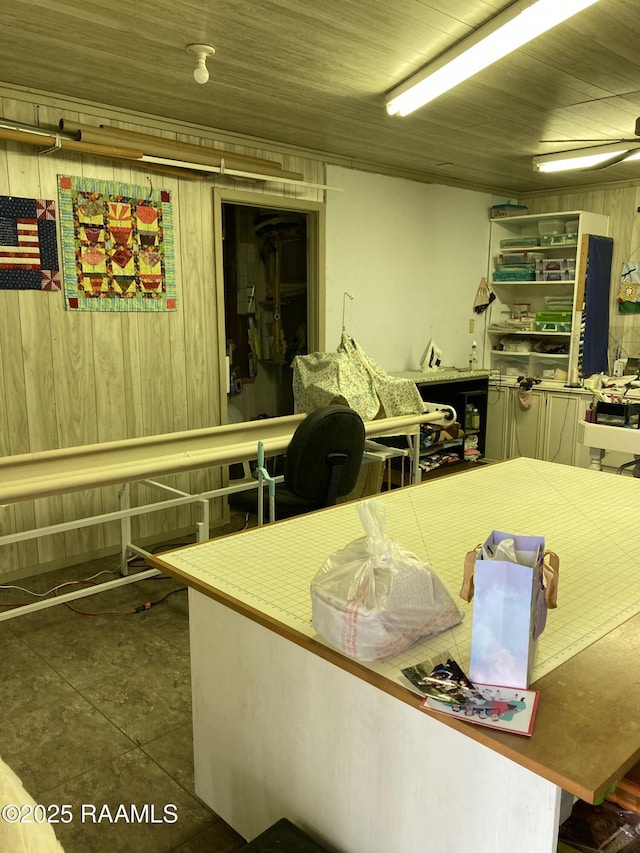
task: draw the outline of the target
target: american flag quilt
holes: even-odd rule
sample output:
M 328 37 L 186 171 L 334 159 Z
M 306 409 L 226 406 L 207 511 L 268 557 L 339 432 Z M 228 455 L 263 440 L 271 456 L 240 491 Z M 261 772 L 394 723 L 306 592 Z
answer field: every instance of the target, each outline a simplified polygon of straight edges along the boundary
M 0 290 L 10 289 L 55 291 L 61 289 L 61 280 L 58 259 L 55 202 L 51 200 L 0 196 Z

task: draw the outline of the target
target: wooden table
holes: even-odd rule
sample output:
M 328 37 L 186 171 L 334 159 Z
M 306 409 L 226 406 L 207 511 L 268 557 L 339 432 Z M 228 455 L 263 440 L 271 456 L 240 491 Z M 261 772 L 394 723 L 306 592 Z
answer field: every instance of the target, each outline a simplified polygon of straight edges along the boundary
M 351 503 L 152 558 L 152 564 L 189 583 L 196 793 L 248 840 L 284 816 L 332 847 L 348 853 L 429 850 L 540 853 L 555 851 L 563 790 L 592 802 L 640 759 L 640 685 L 636 674 L 640 643 L 640 586 L 637 573 L 640 533 L 634 524 L 627 533 L 620 519 L 620 506 L 637 504 L 637 484 L 629 478 L 604 477 L 591 471 L 530 459 L 516 459 L 412 486 L 381 496 L 387 515 L 387 534 L 429 562 L 452 592 L 459 591 L 464 554 L 494 529 L 543 536 L 561 558 L 559 608 L 551 613 L 539 644 L 533 686 L 540 691 L 540 704 L 532 738 L 498 732 L 419 710 L 420 700 L 408 687 L 399 669 L 447 650 L 467 669 L 470 650 L 472 606 L 460 602 L 466 616 L 461 624 L 393 659 L 366 664 L 353 661 L 328 646 L 312 629 L 309 583 L 325 556 L 363 534 L 355 504 Z

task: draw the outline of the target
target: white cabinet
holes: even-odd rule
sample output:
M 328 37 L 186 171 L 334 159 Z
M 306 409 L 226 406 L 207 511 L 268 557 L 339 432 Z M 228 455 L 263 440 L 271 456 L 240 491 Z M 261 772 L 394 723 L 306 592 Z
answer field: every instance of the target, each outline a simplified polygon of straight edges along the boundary
M 510 421 L 509 415 L 511 398 L 509 387 L 490 385 L 487 396 L 485 451 L 484 457 L 488 461 L 499 461 L 505 458 L 505 449 L 508 445 L 507 432 L 507 426 Z
M 537 390 L 532 390 L 531 407 L 525 410 L 519 405 L 517 397 L 518 389 L 514 387 L 511 391 L 513 399 L 512 409 L 511 428 L 508 432 L 510 439 L 510 457 L 522 456 L 539 459 L 544 458 L 542 441 L 543 431 L 543 419 L 545 414 L 546 394 Z
M 498 218 L 492 220 L 488 279 L 496 295 L 488 310 L 484 365 L 506 377 L 530 376 L 564 384 L 573 380 L 578 363 L 587 253 L 582 250 L 584 235 L 607 235 L 609 217 L 581 211 L 568 212 Z
M 522 409 L 518 401 L 518 386 L 490 386 L 488 396 L 486 446 L 486 459 L 494 461 L 522 456 L 586 468 L 590 466 L 589 450 L 577 441 L 577 424 L 583 418 L 592 396 L 586 392 L 541 389 L 533 388 L 530 408 Z
M 548 392 L 546 396 L 546 413 L 542 438 L 542 458 L 550 461 L 573 465 L 579 465 L 580 450 L 582 446 L 577 441 L 576 429 L 578 421 L 584 417 L 587 403 L 582 397 L 574 394 L 558 392 Z M 582 467 L 589 467 L 589 455 L 587 451 Z

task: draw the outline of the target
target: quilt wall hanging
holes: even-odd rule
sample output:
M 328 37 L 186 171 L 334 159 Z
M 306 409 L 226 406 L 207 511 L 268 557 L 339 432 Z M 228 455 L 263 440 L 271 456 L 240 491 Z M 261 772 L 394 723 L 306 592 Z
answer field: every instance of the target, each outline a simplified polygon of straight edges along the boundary
M 51 200 L 0 196 L 0 289 L 57 291 L 61 289 L 57 244 L 55 202 Z
M 623 264 L 620 287 L 617 295 L 618 313 L 640 313 L 640 262 L 625 261 Z
M 169 192 L 131 185 L 70 176 L 58 176 L 58 187 L 65 303 L 69 310 L 114 312 L 123 311 L 155 312 L 176 310 L 176 298 L 172 208 Z

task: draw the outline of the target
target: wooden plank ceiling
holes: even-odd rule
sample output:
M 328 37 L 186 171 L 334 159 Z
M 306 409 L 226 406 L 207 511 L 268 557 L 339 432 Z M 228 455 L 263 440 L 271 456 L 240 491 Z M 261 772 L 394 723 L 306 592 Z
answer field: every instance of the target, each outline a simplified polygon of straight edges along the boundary
M 12 0 L 4 5 L 0 39 L 0 81 L 323 152 L 358 165 L 493 190 L 512 196 L 538 190 L 640 178 L 640 161 L 595 172 L 571 172 L 548 177 L 532 172 L 532 155 L 577 146 L 541 143 L 540 139 L 631 138 L 640 106 L 640 6 L 636 0 L 602 0 L 407 118 L 387 116 L 383 94 L 510 4 L 510 0 L 217 0 L 121 0 L 92 4 L 69 0 Z M 211 81 L 201 86 L 193 81 L 194 58 L 184 48 L 190 42 L 210 43 L 217 51 L 209 63 Z

